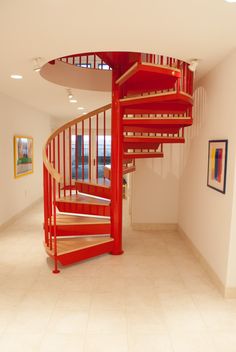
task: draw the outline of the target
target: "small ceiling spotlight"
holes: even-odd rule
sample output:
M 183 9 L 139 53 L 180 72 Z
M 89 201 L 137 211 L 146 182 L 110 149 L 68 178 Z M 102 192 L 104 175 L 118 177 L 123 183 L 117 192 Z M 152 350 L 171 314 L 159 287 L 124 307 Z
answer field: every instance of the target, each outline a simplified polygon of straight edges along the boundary
M 34 72 L 39 72 L 41 70 L 42 62 L 42 58 L 38 57 L 33 59 L 33 63 L 34 69 L 33 67 Z
M 225 2 L 232 3 L 236 3 L 236 0 L 225 0 Z
M 77 103 L 77 99 L 73 96 L 71 89 L 67 89 L 68 98 L 70 103 Z
M 192 59 L 190 62 L 189 66 L 188 67 L 189 70 L 193 72 L 195 72 L 197 68 L 199 63 L 198 60 L 199 59 Z
M 10 76 L 12 79 L 19 80 L 23 79 L 23 76 L 19 74 L 13 74 Z
M 78 106 L 80 107 L 77 107 L 78 110 L 84 110 L 84 107 Z

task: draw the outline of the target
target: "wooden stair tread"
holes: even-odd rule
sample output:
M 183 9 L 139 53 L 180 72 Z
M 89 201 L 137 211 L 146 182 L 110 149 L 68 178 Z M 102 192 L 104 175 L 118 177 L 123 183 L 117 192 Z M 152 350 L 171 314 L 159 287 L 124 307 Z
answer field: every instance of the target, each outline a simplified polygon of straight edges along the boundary
M 88 237 L 78 238 L 68 238 L 64 239 L 58 238 L 57 241 L 57 254 L 58 256 L 76 251 L 85 249 L 87 248 L 114 241 L 114 239 L 109 236 L 99 236 L 95 237 L 89 236 Z M 49 255 L 54 255 L 54 249 L 53 247 L 51 251 L 46 245 L 46 250 Z
M 110 224 L 110 219 L 108 218 L 103 218 L 91 216 L 72 215 L 62 214 L 57 214 L 56 218 L 56 222 L 57 226 L 61 226 L 80 225 L 88 225 Z M 54 224 L 54 220 L 52 216 L 52 225 Z
M 82 194 L 72 194 L 74 195 L 62 197 L 57 199 L 57 202 L 73 203 L 77 204 L 96 205 L 109 206 L 110 204 L 110 200 L 100 199 L 102 198 L 96 198 L 88 195 Z

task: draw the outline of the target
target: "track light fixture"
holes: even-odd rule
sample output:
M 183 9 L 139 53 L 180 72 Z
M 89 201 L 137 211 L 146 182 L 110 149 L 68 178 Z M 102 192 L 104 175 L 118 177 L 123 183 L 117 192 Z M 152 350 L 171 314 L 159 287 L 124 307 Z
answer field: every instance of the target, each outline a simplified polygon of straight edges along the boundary
M 73 96 L 71 89 L 68 88 L 67 91 L 68 98 L 70 103 L 77 103 L 77 99 Z
M 198 60 L 199 59 L 192 59 L 190 62 L 189 66 L 188 67 L 189 70 L 193 72 L 195 72 L 197 68 L 199 63 Z
M 33 67 L 34 72 L 39 72 L 41 70 L 42 62 L 42 58 L 38 57 L 33 59 L 33 63 L 34 69 Z

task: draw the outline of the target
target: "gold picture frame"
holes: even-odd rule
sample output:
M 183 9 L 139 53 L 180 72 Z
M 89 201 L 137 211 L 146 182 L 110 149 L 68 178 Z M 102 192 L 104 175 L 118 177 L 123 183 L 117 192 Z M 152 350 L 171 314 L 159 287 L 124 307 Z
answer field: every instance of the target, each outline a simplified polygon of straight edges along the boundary
M 24 136 L 20 136 L 16 135 L 18 136 L 14 136 L 14 174 L 15 178 L 17 178 L 33 173 L 33 138 L 31 137 Z

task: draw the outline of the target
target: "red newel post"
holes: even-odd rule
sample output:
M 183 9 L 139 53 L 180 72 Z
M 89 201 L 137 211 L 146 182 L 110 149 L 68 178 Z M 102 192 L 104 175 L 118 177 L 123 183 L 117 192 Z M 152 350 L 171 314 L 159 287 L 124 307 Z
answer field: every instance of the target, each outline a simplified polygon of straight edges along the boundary
M 113 249 L 111 253 L 114 255 L 119 255 L 123 253 L 122 246 L 122 186 L 123 168 L 123 164 L 122 133 L 122 119 L 120 110 L 119 95 L 119 87 L 115 82 L 118 77 L 118 72 L 114 67 L 113 72 L 112 81 L 112 141 L 111 164 L 111 186 L 112 190 L 111 207 L 111 234 L 114 239 L 114 245 Z

